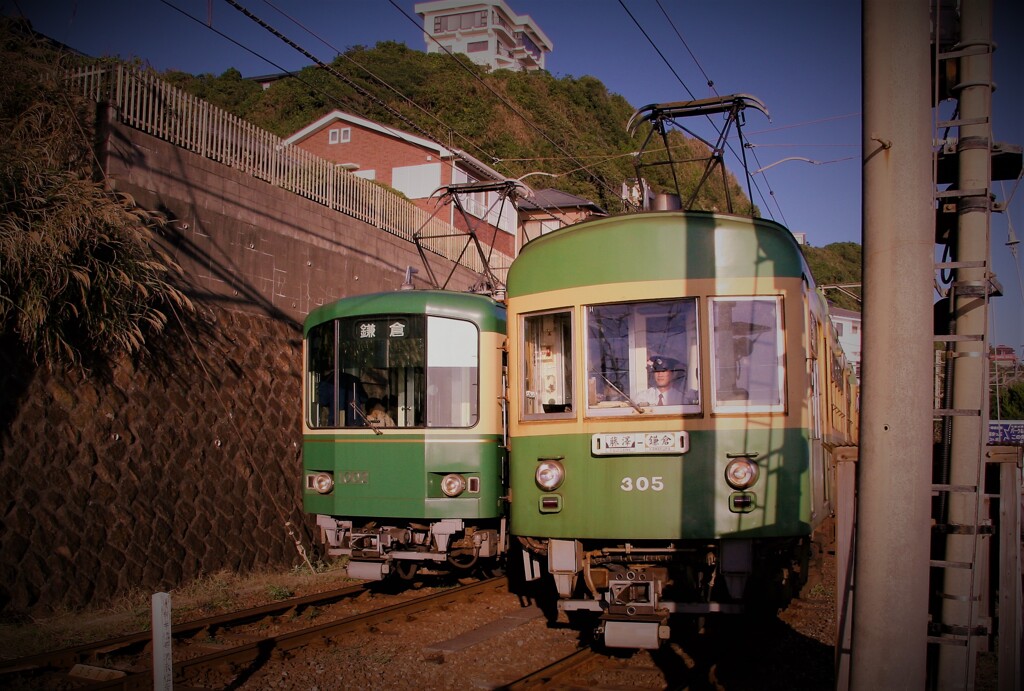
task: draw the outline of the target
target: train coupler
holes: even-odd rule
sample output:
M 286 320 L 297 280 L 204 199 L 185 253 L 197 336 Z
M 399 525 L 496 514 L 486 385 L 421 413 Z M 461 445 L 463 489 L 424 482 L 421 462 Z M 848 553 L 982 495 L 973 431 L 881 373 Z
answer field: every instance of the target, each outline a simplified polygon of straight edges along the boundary
M 606 614 L 601 617 L 601 623 L 597 632 L 606 647 L 615 648 L 644 649 L 658 649 L 670 636 L 670 630 L 667 613 L 622 617 Z

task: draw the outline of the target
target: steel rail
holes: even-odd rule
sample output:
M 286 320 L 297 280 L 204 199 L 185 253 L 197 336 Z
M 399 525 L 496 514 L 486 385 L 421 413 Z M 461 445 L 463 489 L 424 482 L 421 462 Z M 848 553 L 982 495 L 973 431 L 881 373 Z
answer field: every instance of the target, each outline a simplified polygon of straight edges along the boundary
M 186 660 L 176 661 L 173 665 L 173 676 L 176 686 L 183 681 L 187 672 L 196 669 L 230 663 L 251 663 L 259 659 L 269 657 L 272 653 L 287 651 L 364 626 L 465 599 L 491 588 L 507 587 L 507 577 L 497 577 L 397 604 L 278 635 L 272 636 Z M 127 676 L 83 687 L 81 691 L 98 691 L 102 689 L 149 689 L 152 685 L 152 669 L 127 675 Z
M 506 685 L 497 688 L 501 691 L 511 691 L 534 688 L 548 685 L 553 681 L 574 671 L 586 664 L 603 656 L 588 647 L 577 650 L 565 657 L 520 678 Z
M 366 589 L 364 583 L 300 597 L 283 600 L 255 607 L 196 620 L 178 623 L 172 626 L 172 638 L 184 638 L 206 630 L 211 630 L 239 624 L 270 616 L 275 616 L 291 611 L 333 602 L 363 593 Z M 87 662 L 98 653 L 108 654 L 126 651 L 135 647 L 141 648 L 150 643 L 152 636 L 151 631 L 140 631 L 134 633 L 38 654 L 0 663 L 0 680 L 5 675 L 38 669 L 69 669 L 76 664 Z

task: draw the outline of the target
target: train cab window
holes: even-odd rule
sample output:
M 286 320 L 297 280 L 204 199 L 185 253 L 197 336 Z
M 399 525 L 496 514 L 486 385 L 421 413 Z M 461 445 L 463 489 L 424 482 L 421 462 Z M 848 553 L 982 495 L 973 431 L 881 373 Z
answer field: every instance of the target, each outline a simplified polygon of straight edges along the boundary
M 587 351 L 587 415 L 592 416 L 633 415 L 641 413 L 673 414 L 700 412 L 699 360 L 696 300 L 692 298 L 632 303 L 587 306 L 586 311 Z
M 746 298 L 714 298 L 710 300 L 714 375 L 712 379 L 712 392 L 715 412 L 780 412 L 784 410 L 784 342 L 782 328 L 781 297 L 750 297 Z
M 307 337 L 307 370 L 308 422 L 312 428 L 365 427 L 371 425 L 385 427 L 415 427 L 424 425 L 426 395 L 425 376 L 424 317 L 415 315 L 399 315 L 340 319 L 312 328 Z
M 470 427 L 476 424 L 478 417 L 479 383 L 479 335 L 475 326 L 471 322 L 431 316 L 427 318 L 427 427 Z
M 523 316 L 523 359 L 524 391 L 521 409 L 524 419 L 567 418 L 574 417 L 573 406 L 573 379 L 571 311 L 562 311 L 535 315 Z
M 307 390 L 307 408 L 306 415 L 307 423 L 311 428 L 333 427 L 337 418 L 335 368 L 335 322 L 329 322 L 312 328 L 306 338 L 307 360 L 306 386 Z
M 307 338 L 309 425 L 314 428 L 408 427 L 472 427 L 479 418 L 479 335 L 475 326 L 466 321 L 430 316 L 403 314 L 340 319 L 311 329 Z

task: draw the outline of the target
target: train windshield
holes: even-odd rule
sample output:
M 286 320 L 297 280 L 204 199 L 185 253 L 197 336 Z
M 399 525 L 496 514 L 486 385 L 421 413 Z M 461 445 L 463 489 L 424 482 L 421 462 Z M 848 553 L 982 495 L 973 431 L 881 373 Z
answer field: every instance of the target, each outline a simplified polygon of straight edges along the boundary
M 711 298 L 711 327 L 713 331 L 713 360 L 714 374 L 712 385 L 715 411 L 720 412 L 779 412 L 784 410 L 783 390 L 784 369 L 781 298 L 770 297 Z
M 471 427 L 477 423 L 479 404 L 479 335 L 475 326 L 469 322 L 439 317 L 406 314 L 341 319 L 312 328 L 308 337 L 308 422 L 313 428 L 354 427 Z
M 640 413 L 692 413 L 700 411 L 699 342 L 697 324 L 697 301 L 691 298 L 656 301 L 587 306 L 586 311 L 587 351 L 587 411 L 590 416 L 633 415 Z

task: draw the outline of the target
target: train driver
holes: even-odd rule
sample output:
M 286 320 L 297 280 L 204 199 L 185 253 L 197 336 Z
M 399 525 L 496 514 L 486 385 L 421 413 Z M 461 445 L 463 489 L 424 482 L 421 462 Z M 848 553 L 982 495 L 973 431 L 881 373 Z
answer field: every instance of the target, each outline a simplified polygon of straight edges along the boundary
M 684 386 L 687 378 L 687 366 L 672 359 L 653 355 L 647 362 L 647 368 L 652 374 L 654 385 L 638 396 L 638 402 L 642 405 L 669 405 L 696 404 L 698 400 L 697 391 L 693 389 L 681 390 L 675 386 L 675 380 L 679 380 Z

